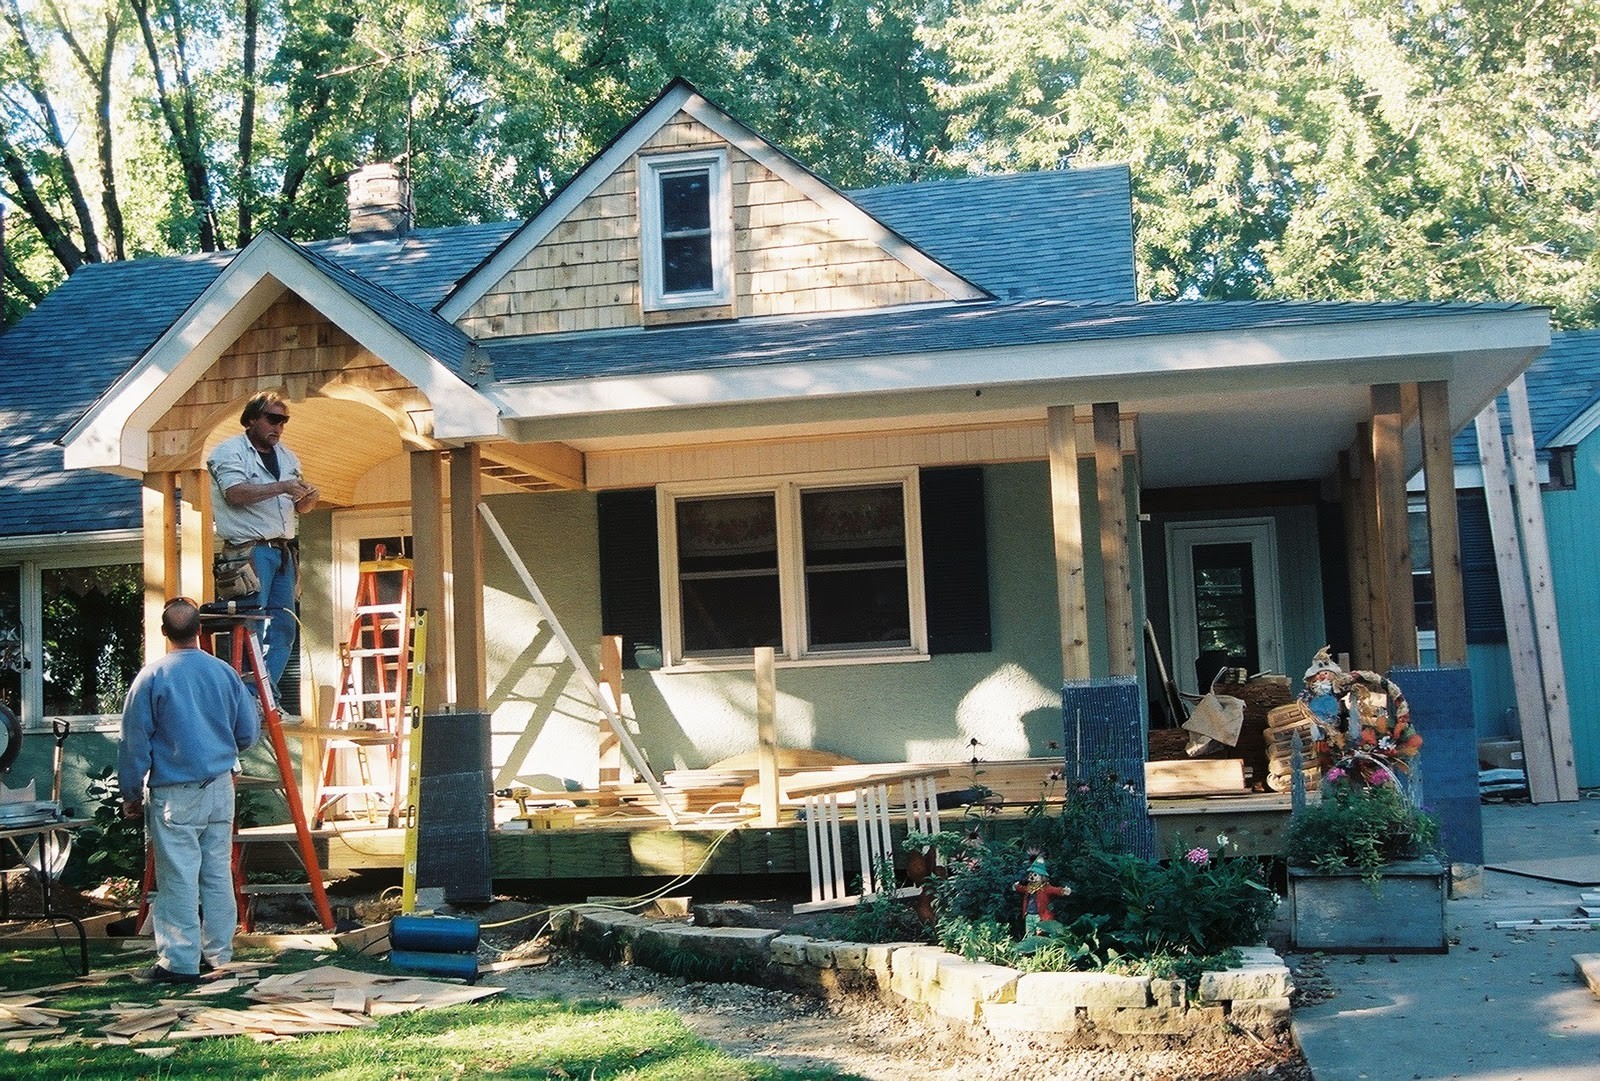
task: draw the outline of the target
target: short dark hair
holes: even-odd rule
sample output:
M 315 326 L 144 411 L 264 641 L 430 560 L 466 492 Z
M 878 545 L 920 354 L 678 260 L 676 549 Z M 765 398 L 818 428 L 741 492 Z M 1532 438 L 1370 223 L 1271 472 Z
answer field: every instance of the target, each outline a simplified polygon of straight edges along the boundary
M 161 629 L 162 635 L 171 641 L 181 643 L 194 640 L 199 634 L 201 622 L 198 604 L 186 597 L 177 597 L 167 601 L 162 614 Z
M 286 401 L 278 393 L 271 391 L 265 391 L 257 394 L 250 398 L 244 406 L 240 416 L 241 426 L 247 426 L 266 412 L 271 405 L 287 405 Z

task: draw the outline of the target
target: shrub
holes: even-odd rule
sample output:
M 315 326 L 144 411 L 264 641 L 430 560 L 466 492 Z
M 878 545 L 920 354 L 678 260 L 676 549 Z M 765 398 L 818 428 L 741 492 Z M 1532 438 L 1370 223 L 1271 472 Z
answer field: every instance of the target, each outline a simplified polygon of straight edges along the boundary
M 72 860 L 67 879 L 70 885 L 91 886 L 112 878 L 121 878 L 142 881 L 145 862 L 145 838 L 142 818 L 130 819 L 122 815 L 125 804 L 114 766 L 107 766 L 88 777 L 87 796 L 97 802 L 90 821 L 75 833 Z
M 1330 772 L 1317 803 L 1307 805 L 1296 813 L 1286 834 L 1286 854 L 1289 864 L 1324 871 L 1357 870 L 1368 883 L 1376 885 L 1386 864 L 1437 852 L 1440 831 L 1437 818 L 1419 808 L 1391 774 L 1380 775 L 1374 783 L 1363 783 L 1352 774 L 1336 775 Z

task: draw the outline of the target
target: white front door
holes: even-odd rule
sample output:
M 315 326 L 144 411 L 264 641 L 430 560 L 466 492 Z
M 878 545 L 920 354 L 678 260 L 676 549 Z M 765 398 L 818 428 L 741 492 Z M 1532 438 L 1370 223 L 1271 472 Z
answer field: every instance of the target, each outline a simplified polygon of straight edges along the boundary
M 1226 666 L 1247 668 L 1250 673 L 1283 671 L 1281 615 L 1275 525 L 1270 517 L 1206 522 L 1168 523 L 1167 534 L 1174 665 L 1173 676 L 1182 689 L 1198 693 L 1208 689 L 1209 677 L 1196 676 L 1196 660 L 1203 654 L 1227 657 Z

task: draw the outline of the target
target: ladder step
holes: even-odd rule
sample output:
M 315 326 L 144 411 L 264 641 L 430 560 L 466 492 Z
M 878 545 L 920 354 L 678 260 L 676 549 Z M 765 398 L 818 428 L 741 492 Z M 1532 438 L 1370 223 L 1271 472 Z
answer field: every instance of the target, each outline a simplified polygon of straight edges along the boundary
M 391 647 L 360 648 L 347 651 L 351 657 L 384 657 L 399 658 L 402 649 L 398 646 Z
M 403 617 L 405 613 L 403 606 L 399 604 L 383 604 L 376 605 L 357 606 L 354 611 L 355 616 L 372 615 L 386 615 L 398 618 Z
M 324 797 L 341 796 L 357 794 L 378 795 L 388 795 L 388 790 L 377 786 L 369 785 L 352 785 L 338 786 L 322 785 L 319 790 L 319 796 Z
M 311 887 L 309 883 L 265 883 L 261 884 L 248 884 L 242 887 L 240 893 L 250 896 L 261 895 L 279 895 L 298 894 L 307 895 L 311 893 Z

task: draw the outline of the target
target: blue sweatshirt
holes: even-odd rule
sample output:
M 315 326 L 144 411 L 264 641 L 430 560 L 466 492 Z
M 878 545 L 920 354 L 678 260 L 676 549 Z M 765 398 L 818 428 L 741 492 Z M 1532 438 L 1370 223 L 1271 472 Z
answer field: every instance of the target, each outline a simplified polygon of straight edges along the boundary
M 144 667 L 133 680 L 124 708 L 118 759 L 119 782 L 125 799 L 142 799 L 145 788 L 209 780 L 231 771 L 240 753 L 256 743 L 260 733 L 260 710 L 237 671 L 227 663 L 195 647 L 174 650 Z

